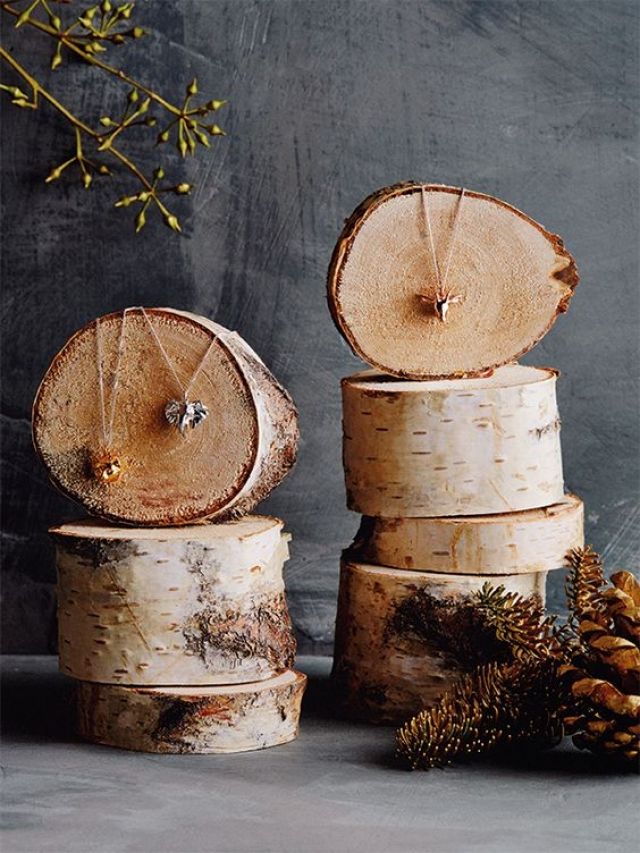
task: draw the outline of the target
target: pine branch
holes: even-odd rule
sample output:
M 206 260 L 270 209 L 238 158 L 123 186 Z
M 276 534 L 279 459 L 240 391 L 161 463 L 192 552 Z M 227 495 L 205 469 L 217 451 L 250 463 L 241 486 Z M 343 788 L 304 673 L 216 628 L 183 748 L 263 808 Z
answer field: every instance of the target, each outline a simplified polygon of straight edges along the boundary
M 487 582 L 480 591 L 463 598 L 437 599 L 420 589 L 400 603 L 387 626 L 387 634 L 411 634 L 419 640 L 454 658 L 459 667 L 466 670 L 491 661 L 541 659 L 560 654 L 564 640 L 554 625 L 555 617 L 545 617 L 542 602 L 538 596 L 525 597 L 505 590 L 503 585 L 494 588 Z
M 488 630 L 480 613 L 470 599 L 437 599 L 421 588 L 398 605 L 390 620 L 386 630 L 388 639 L 393 635 L 409 635 L 428 646 L 434 646 L 441 652 L 453 658 L 460 668 L 470 671 L 476 666 L 495 660 L 504 661 L 510 658 L 508 647 L 497 639 L 493 630 Z
M 566 585 L 567 602 L 571 617 L 571 624 L 576 627 L 582 620 L 588 620 L 605 627 L 609 625 L 605 602 L 602 597 L 602 591 L 606 584 L 602 566 L 599 556 L 589 545 L 584 548 L 573 549 L 567 556 L 570 570 Z
M 557 663 L 552 659 L 502 664 L 493 662 L 483 665 L 461 679 L 432 707 L 419 713 L 398 731 L 396 737 L 396 756 L 411 769 L 426 769 L 446 766 L 453 762 L 506 750 L 516 745 L 551 746 L 562 737 L 561 713 L 566 697 L 565 690 L 557 676 Z
M 473 605 L 486 629 L 494 633 L 497 641 L 506 645 L 513 658 L 517 660 L 544 659 L 559 653 L 561 645 L 558 634 L 554 627 L 555 617 L 546 617 L 544 606 L 539 596 L 535 595 L 526 598 L 516 593 L 506 592 L 504 586 L 492 587 L 489 583 L 485 583 L 481 590 L 472 597 Z

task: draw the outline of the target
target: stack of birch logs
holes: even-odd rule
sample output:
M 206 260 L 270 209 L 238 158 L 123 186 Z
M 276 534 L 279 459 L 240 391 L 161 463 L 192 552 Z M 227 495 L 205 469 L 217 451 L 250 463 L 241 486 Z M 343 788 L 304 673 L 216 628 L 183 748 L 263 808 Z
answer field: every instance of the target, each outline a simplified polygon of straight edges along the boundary
M 429 645 L 393 617 L 411 596 L 427 595 L 438 601 L 461 602 L 488 582 L 524 596 L 537 595 L 544 601 L 546 573 L 563 566 L 568 549 L 583 545 L 583 505 L 579 498 L 564 491 L 555 369 L 522 366 L 514 361 L 537 342 L 566 307 L 578 280 L 574 262 L 559 239 L 518 211 L 490 196 L 437 185 L 404 184 L 379 190 L 362 203 L 345 225 L 329 269 L 329 303 L 336 325 L 358 355 L 375 368 L 343 379 L 343 451 L 348 507 L 364 516 L 353 545 L 342 554 L 333 679 L 338 703 L 347 715 L 369 722 L 398 723 L 437 700 L 460 673 L 459 664 L 434 643 Z M 443 267 L 448 270 L 450 290 L 442 286 Z
M 103 317 L 76 333 L 53 360 L 37 394 L 33 419 L 35 445 L 55 485 L 97 517 L 52 528 L 56 548 L 58 575 L 59 656 L 61 671 L 77 680 L 77 731 L 84 739 L 117 747 L 154 752 L 239 752 L 287 742 L 296 737 L 306 677 L 293 669 L 295 641 L 285 596 L 283 574 L 290 538 L 279 519 L 247 514 L 280 482 L 294 462 L 298 440 L 297 415 L 292 400 L 241 337 L 203 318 L 169 309 L 132 309 Z M 175 381 L 190 382 L 189 395 L 207 407 L 206 419 L 182 433 L 164 417 L 167 401 L 180 396 Z

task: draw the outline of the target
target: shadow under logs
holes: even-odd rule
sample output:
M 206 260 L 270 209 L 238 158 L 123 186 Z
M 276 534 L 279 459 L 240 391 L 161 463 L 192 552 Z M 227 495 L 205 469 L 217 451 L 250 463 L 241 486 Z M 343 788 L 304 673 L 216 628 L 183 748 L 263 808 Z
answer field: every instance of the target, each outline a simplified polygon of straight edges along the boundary
M 3 736 L 62 742 L 76 740 L 73 731 L 73 682 L 54 670 L 48 661 L 48 665 L 35 666 L 29 665 L 29 672 L 10 664 L 3 664 L 0 680 L 0 722 Z

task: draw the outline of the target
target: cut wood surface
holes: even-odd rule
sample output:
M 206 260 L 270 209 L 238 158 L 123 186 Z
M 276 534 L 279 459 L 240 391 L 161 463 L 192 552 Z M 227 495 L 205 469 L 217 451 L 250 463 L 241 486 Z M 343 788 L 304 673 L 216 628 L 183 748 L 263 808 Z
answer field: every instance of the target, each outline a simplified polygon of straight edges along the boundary
M 582 501 L 574 495 L 567 495 L 562 501 L 547 508 L 495 515 L 429 518 L 382 518 L 364 517 L 353 546 L 364 562 L 404 569 L 451 573 L 497 575 L 513 573 L 520 574 L 558 569 L 565 564 L 566 553 L 584 545 L 584 510 Z
M 294 661 L 295 641 L 284 592 L 283 565 L 288 556 L 288 534 L 282 534 L 282 521 L 266 517 L 250 516 L 233 522 L 151 530 L 113 527 L 88 521 L 53 528 L 58 568 L 58 607 L 60 668 L 63 673 L 82 680 L 130 685 L 211 685 L 253 681 L 268 678 L 290 667 Z
M 328 279 L 329 306 L 336 325 L 356 354 L 374 367 L 397 376 L 417 379 L 478 374 L 512 361 L 532 348 L 548 331 L 560 313 L 566 310 L 578 280 L 575 262 L 558 237 L 515 208 L 498 199 L 482 193 L 466 191 L 454 229 L 455 214 L 460 198 L 460 188 L 424 184 L 437 263 L 443 276 L 447 267 L 446 290 L 453 298 L 444 323 L 435 308 L 438 280 L 422 198 L 422 184 L 406 183 L 380 189 L 365 200 L 347 221 L 332 256 Z
M 461 673 L 459 665 L 453 658 L 408 631 L 395 628 L 393 618 L 398 607 L 419 589 L 439 599 L 459 599 L 480 589 L 486 581 L 525 596 L 536 594 L 544 600 L 546 572 L 494 576 L 440 574 L 403 570 L 365 564 L 346 554 L 342 560 L 336 629 L 333 679 L 337 704 L 345 715 L 367 722 L 398 724 L 436 700 Z
M 198 520 L 231 517 L 250 511 L 279 483 L 295 461 L 298 436 L 297 415 L 292 400 L 242 338 L 207 319 L 171 309 L 146 309 L 152 325 L 175 367 L 181 382 L 186 386 L 213 341 L 188 398 L 203 401 L 210 412 L 206 420 L 183 435 L 165 419 L 164 407 L 172 399 L 181 399 L 181 392 L 140 309 L 130 308 L 124 325 L 122 357 L 116 371 L 121 312 L 100 318 L 106 410 L 110 413 L 116 383 L 112 442 L 107 450 L 117 457 L 125 471 L 117 482 L 103 483 L 92 472 L 91 458 L 103 452 L 95 321 L 76 333 L 56 356 L 42 382 L 33 407 L 34 443 L 54 483 L 66 494 L 81 503 L 92 514 L 125 524 L 155 526 L 184 524 Z
M 306 683 L 306 675 L 289 670 L 266 681 L 237 685 L 164 689 L 97 684 L 82 682 L 77 685 L 77 729 L 80 736 L 89 741 L 126 749 L 157 753 L 230 753 L 261 749 L 294 740 L 298 732 L 301 701 Z
M 560 441 L 560 428 L 555 389 L 557 373 L 552 370 L 510 364 L 495 371 L 491 377 L 428 381 L 406 381 L 369 371 L 342 379 L 344 444 L 343 451 L 348 507 L 365 515 L 395 518 L 495 514 L 549 506 L 562 500 L 564 492 Z

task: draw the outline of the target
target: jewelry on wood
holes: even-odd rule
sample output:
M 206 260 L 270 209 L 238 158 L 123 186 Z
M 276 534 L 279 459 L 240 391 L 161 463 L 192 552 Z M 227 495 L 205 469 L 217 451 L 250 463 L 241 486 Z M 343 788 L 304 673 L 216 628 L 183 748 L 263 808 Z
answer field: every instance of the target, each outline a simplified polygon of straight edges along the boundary
M 111 453 L 102 453 L 92 456 L 90 462 L 92 473 L 96 480 L 107 485 L 118 481 L 126 471 L 127 465 L 125 461 L 119 457 Z
M 436 275 L 437 287 L 435 294 L 417 294 L 420 301 L 431 306 L 434 314 L 438 317 L 441 322 L 446 322 L 449 309 L 451 305 L 463 303 L 463 295 L 453 294 L 447 290 L 447 280 L 458 228 L 460 214 L 466 190 L 462 187 L 452 226 L 452 231 L 445 269 L 442 275 L 436 253 L 425 185 L 421 189 L 421 198 L 425 222 L 427 229 L 433 263 Z
M 93 477 L 99 482 L 106 485 L 118 482 L 126 470 L 127 465 L 121 454 L 113 449 L 113 431 L 115 420 L 117 395 L 120 383 L 120 365 L 124 349 L 126 315 L 129 309 L 124 309 L 121 316 L 120 330 L 119 334 L 115 368 L 111 380 L 111 394 L 109 419 L 106 414 L 105 389 L 101 328 L 99 318 L 95 322 L 96 350 L 96 361 L 98 380 L 101 438 L 102 442 L 101 449 L 92 455 L 90 459 L 90 467 Z
M 164 412 L 167 421 L 172 425 L 177 427 L 183 437 L 189 428 L 194 429 L 208 417 L 209 413 L 207 406 L 199 400 L 193 402 L 185 401 L 180 401 L 173 399 L 168 402 L 165 407 Z
M 172 399 L 167 402 L 164 408 L 164 414 L 168 423 L 177 428 L 183 438 L 189 429 L 196 429 L 209 415 L 209 409 L 202 400 L 189 400 L 189 392 L 204 365 L 216 339 L 215 336 L 210 342 L 199 363 L 186 386 L 184 386 L 178 375 L 174 365 L 160 339 L 145 309 L 141 307 L 140 309 L 148 325 L 158 347 L 181 392 L 182 400 Z

